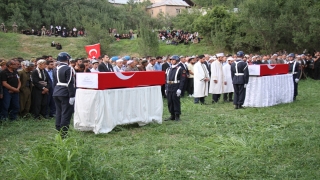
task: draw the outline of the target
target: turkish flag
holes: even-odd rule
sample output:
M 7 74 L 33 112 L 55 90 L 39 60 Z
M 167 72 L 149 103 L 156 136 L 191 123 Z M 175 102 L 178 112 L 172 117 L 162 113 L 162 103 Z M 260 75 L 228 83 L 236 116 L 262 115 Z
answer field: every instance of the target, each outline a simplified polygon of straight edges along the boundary
M 89 45 L 85 46 L 85 49 L 88 55 L 88 56 L 90 59 L 95 58 L 99 58 L 100 54 L 100 43 L 97 44 L 91 45 Z

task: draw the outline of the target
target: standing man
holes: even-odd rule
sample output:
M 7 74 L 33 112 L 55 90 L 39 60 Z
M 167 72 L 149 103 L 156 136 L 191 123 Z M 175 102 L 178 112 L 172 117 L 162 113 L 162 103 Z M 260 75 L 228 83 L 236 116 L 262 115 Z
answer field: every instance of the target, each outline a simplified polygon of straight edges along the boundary
M 151 58 L 149 61 L 149 63 L 146 67 L 146 71 L 155 71 L 155 70 L 154 66 L 156 61 L 155 62 L 155 58 Z
M 178 56 L 173 56 L 169 59 L 171 59 L 172 66 L 166 70 L 166 83 L 165 92 L 167 96 L 168 106 L 169 111 L 171 115 L 167 120 L 173 120 L 178 121 L 180 120 L 181 108 L 180 97 L 181 93 L 181 89 L 182 89 L 184 85 L 185 75 L 183 72 L 182 68 L 178 64 L 180 60 Z
M 41 29 L 41 36 L 45 36 L 46 30 L 45 26 L 44 25 Z
M 187 89 L 189 96 L 189 97 L 193 97 L 194 87 L 194 69 L 195 59 L 192 57 L 190 57 L 188 61 L 188 67 L 187 65 L 189 72 L 190 75 L 188 77 L 188 85 Z
M 12 26 L 13 30 L 13 33 L 17 33 L 17 28 L 18 26 L 15 21 Z
M 32 63 L 28 61 L 24 61 L 21 63 L 23 68 L 22 70 L 18 72 L 19 74 L 20 79 L 21 83 L 20 94 L 19 92 L 20 98 L 20 117 L 24 117 L 30 112 L 31 102 L 32 80 L 31 82 L 31 72 L 33 71 L 34 67 L 34 63 Z
M 101 72 L 112 72 L 114 71 L 112 65 L 110 63 L 110 57 L 109 59 L 108 55 L 103 55 L 101 59 L 102 59 L 103 62 L 98 65 L 98 71 Z
M 50 82 L 49 89 L 49 91 L 47 103 L 47 110 L 46 115 L 48 115 L 50 117 L 54 117 L 55 115 L 56 110 L 55 105 L 53 98 L 53 76 L 54 62 L 52 61 L 47 61 L 47 65 L 46 70 L 49 76 L 49 78 L 48 78 Z
M 116 66 L 114 66 L 114 72 L 123 72 L 122 68 L 123 62 L 123 60 L 122 59 L 118 59 L 117 61 L 116 59 Z
M 42 117 L 47 118 L 46 114 L 47 112 L 47 105 L 49 92 L 50 82 L 50 78 L 46 70 L 45 71 L 46 64 L 46 60 L 40 59 L 37 63 L 37 67 L 31 74 L 32 81 L 34 86 L 33 85 L 32 92 L 32 111 L 31 111 L 35 119 L 41 119 L 40 115 L 42 115 Z
M 199 57 L 199 61 L 194 65 L 194 103 L 197 104 L 199 103 L 199 99 L 201 104 L 205 104 L 205 97 L 208 96 L 208 83 L 210 80 L 209 72 L 204 63 L 206 61 L 204 55 L 200 55 Z
M 158 56 L 157 58 L 156 56 L 156 62 L 154 66 L 155 71 L 162 71 L 162 57 Z
M 8 113 L 10 107 L 9 118 L 11 120 L 16 120 L 20 108 L 19 105 L 19 93 L 21 85 L 20 78 L 17 71 L 18 66 L 18 62 L 14 60 L 9 60 L 6 65 L 7 67 L 6 69 L 1 71 L 1 79 L 3 87 L 3 93 L 2 106 L 0 118 L 2 120 L 8 118 Z
M 75 91 L 76 91 L 75 84 L 74 75 L 75 77 L 75 72 L 73 68 L 67 65 L 71 57 L 67 52 L 62 52 L 58 54 L 57 60 L 60 61 L 60 65 L 55 69 L 53 73 L 54 83 L 54 88 L 53 95 L 56 107 L 56 128 L 61 134 L 62 138 L 66 137 L 69 127 L 71 118 L 74 111 Z
M 166 72 L 166 71 L 171 65 L 170 61 L 169 63 L 170 60 L 168 56 L 166 59 L 164 57 L 163 61 L 164 59 L 164 64 L 162 64 L 162 71 Z M 163 97 L 166 98 L 165 89 L 165 84 L 161 86 L 161 92 Z M 166 75 L 165 76 L 166 78 Z
M 294 91 L 293 98 L 294 102 L 296 99 L 297 94 L 298 96 L 298 84 L 301 71 L 301 67 L 299 63 L 300 62 L 298 62 L 293 58 L 295 58 L 295 54 L 294 53 L 290 53 L 288 56 L 289 64 L 289 74 L 292 74 L 293 75 Z
M 181 88 L 182 93 L 181 91 L 181 97 L 184 97 L 184 94 L 187 89 L 188 83 L 189 71 L 186 63 L 187 59 L 185 57 L 181 56 L 180 57 L 180 61 L 179 65 L 180 65 L 183 71 L 182 71 L 185 77 L 186 77 L 184 82 L 184 86 L 182 90 Z
M 0 27 L 2 32 L 5 32 L 5 24 L 3 23 L 1 23 Z
M 231 71 L 232 81 L 234 89 L 234 103 L 235 109 L 240 109 L 244 107 L 242 106 L 244 102 L 246 93 L 245 89 L 248 83 L 249 79 L 249 74 L 248 67 L 247 63 L 242 61 L 243 56 L 244 58 L 244 53 L 243 51 L 239 51 L 238 53 L 237 51 L 237 58 L 235 62 L 231 64 Z
M 223 94 L 224 81 L 224 77 L 223 72 L 222 65 L 224 54 L 222 53 L 216 54 L 217 58 L 214 62 L 211 63 L 211 73 L 210 86 L 209 93 L 213 94 L 212 95 L 212 102 L 213 104 L 218 102 L 220 98 L 221 94 Z
M 227 58 L 227 65 L 226 63 L 223 67 L 224 81 L 224 89 L 223 87 L 224 93 L 224 102 L 233 102 L 233 100 L 232 98 L 234 90 L 232 82 L 231 71 L 231 64 L 232 64 L 234 60 L 232 57 L 228 57 L 230 58 Z

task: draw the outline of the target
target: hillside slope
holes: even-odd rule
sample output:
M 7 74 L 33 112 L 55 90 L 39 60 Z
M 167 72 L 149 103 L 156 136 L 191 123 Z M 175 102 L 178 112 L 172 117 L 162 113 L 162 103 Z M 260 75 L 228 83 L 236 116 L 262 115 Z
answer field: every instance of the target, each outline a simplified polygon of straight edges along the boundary
M 64 51 L 68 52 L 73 58 L 80 57 L 86 57 L 86 53 L 84 47 L 86 44 L 85 37 L 70 38 L 54 37 L 46 37 L 30 36 L 19 34 L 5 33 L 0 33 L 0 58 L 4 58 L 7 59 L 15 57 L 22 57 L 26 59 L 30 59 L 32 57 L 38 57 L 44 55 L 51 55 L 55 57 L 59 52 Z M 192 55 L 208 53 L 215 53 L 211 46 L 207 46 L 203 41 L 199 44 L 181 45 L 176 46 L 172 45 L 167 45 L 161 42 L 158 54 L 162 56 L 170 54 L 171 55 L 175 54 L 180 55 Z M 139 50 L 138 39 L 133 40 L 121 40 L 118 42 L 114 42 L 110 44 L 110 52 L 106 52 L 111 56 L 118 55 L 127 55 L 136 56 L 140 57 Z M 52 41 L 54 41 L 61 44 L 63 49 L 62 50 L 58 50 L 50 46 Z

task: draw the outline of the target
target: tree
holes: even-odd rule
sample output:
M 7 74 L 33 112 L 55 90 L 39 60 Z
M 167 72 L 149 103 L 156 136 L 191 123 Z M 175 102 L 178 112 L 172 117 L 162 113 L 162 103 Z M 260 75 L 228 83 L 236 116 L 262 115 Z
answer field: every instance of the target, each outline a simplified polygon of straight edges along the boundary
M 145 22 L 141 21 L 139 27 L 140 25 L 140 34 L 141 38 L 138 39 L 139 43 L 140 50 L 140 54 L 146 56 L 150 55 L 152 56 L 156 56 L 158 52 L 159 48 L 159 44 L 158 40 L 157 35 L 154 31 L 153 33 L 152 30 Z

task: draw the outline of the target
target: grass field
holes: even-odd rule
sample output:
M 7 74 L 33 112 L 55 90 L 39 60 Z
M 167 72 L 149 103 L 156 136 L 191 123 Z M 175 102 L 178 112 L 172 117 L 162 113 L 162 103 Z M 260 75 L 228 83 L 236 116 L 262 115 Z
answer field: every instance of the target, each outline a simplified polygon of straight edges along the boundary
M 151 124 L 141 127 L 134 125 L 118 126 L 111 133 L 96 135 L 91 132 L 79 132 L 72 129 L 69 138 L 63 141 L 57 137 L 54 128 L 54 120 L 45 121 L 27 120 L 21 120 L 13 122 L 5 122 L 0 125 L 0 169 L 1 179 L 159 179 L 290 179 L 320 179 L 320 152 L 319 95 L 320 81 L 307 80 L 299 82 L 299 96 L 294 103 L 265 108 L 248 108 L 235 111 L 231 103 L 221 103 L 203 106 L 193 104 L 193 99 L 186 97 L 182 99 L 182 122 L 163 122 L 163 124 Z M 169 115 L 164 100 L 164 118 Z M 207 102 L 210 102 L 210 97 L 206 97 Z
M 0 33 L 0 58 L 5 58 L 22 57 L 26 59 L 30 59 L 32 57 L 40 57 L 43 55 L 51 55 L 55 58 L 59 52 L 64 51 L 68 52 L 73 58 L 82 57 L 86 57 L 86 53 L 84 47 L 86 45 L 85 37 L 70 38 L 54 37 L 56 36 L 49 37 L 29 36 L 20 34 L 6 33 Z M 207 46 L 205 42 L 202 42 L 198 44 L 183 45 L 183 44 L 177 46 L 171 45 L 167 45 L 164 43 L 160 43 L 158 55 L 164 56 L 169 54 L 171 55 L 175 54 L 180 55 L 194 55 L 208 53 L 215 54 L 213 47 Z M 132 40 L 121 40 L 118 42 L 114 42 L 110 44 L 110 52 L 107 52 L 109 56 L 121 55 L 120 56 L 128 55 L 137 57 L 141 57 L 138 52 L 140 47 L 139 47 L 137 39 Z M 61 44 L 63 49 L 61 50 L 57 50 L 49 45 L 54 41 Z

